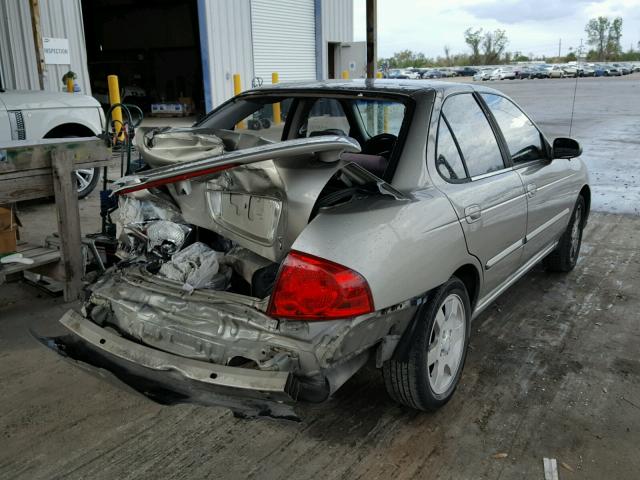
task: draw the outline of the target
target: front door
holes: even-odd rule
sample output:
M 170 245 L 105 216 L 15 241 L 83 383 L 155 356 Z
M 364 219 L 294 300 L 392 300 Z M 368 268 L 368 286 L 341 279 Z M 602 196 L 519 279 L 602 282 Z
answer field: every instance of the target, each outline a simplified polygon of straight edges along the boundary
M 444 102 L 438 128 L 436 151 L 436 168 L 443 182 L 438 181 L 439 188 L 446 194 L 456 211 L 463 229 L 469 252 L 479 259 L 484 269 L 484 287 L 479 297 L 484 296 L 498 287 L 522 265 L 522 253 L 526 229 L 527 207 L 523 186 L 518 174 L 506 166 L 496 138 L 487 118 L 473 94 L 466 93 L 449 96 Z
M 569 180 L 573 174 L 567 159 L 549 160 L 543 136 L 533 123 L 511 100 L 496 94 L 481 94 L 499 126 L 510 154 L 514 169 L 520 177 L 524 186 L 527 198 L 528 212 L 526 241 L 523 255 L 525 261 L 533 257 L 556 240 L 566 228 L 572 211 L 575 198 L 574 187 Z

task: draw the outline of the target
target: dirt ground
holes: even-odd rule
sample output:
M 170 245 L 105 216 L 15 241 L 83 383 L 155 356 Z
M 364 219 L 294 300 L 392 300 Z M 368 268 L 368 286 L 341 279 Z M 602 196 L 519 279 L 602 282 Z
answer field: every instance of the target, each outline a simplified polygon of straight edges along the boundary
M 386 395 L 380 373 L 371 367 L 359 372 L 325 405 L 299 405 L 300 423 L 268 419 L 240 420 L 224 409 L 191 405 L 165 407 L 80 371 L 35 342 L 28 330 L 46 335 L 63 331 L 55 322 L 69 306 L 22 283 L 0 286 L 0 478 L 54 479 L 259 478 L 398 479 L 542 479 L 544 457 L 557 458 L 561 479 L 635 479 L 640 477 L 640 328 L 640 217 L 633 214 L 634 202 L 626 199 L 640 192 L 638 182 L 616 183 L 615 175 L 640 175 L 637 165 L 628 166 L 628 160 L 636 160 L 640 125 L 630 121 L 640 105 L 638 79 L 591 79 L 577 108 L 573 134 L 585 145 L 585 159 L 594 174 L 594 204 L 602 213 L 593 213 L 585 232 L 582 255 L 575 270 L 568 275 L 549 274 L 537 267 L 498 299 L 472 326 L 471 348 L 460 386 L 451 403 L 435 414 L 418 413 L 394 404 Z M 497 84 L 520 102 L 550 135 L 568 133 L 565 108 L 571 80 Z M 21 205 L 25 239 L 36 240 L 54 229 L 55 219 L 50 203 Z M 96 193 L 81 203 L 84 233 L 98 229 Z

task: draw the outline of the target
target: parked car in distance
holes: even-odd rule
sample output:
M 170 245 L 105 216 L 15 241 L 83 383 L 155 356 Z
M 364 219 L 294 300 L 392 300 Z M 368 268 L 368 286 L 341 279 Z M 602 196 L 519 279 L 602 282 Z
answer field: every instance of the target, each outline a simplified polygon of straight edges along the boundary
M 526 79 L 535 78 L 535 70 L 530 67 L 526 66 L 520 66 L 522 67 L 518 67 L 515 71 L 515 75 L 517 79 Z
M 248 91 L 221 105 L 191 129 L 146 129 L 138 135 L 140 152 L 151 169 L 116 181 L 112 187 L 119 200 L 120 260 L 91 285 L 82 311 L 69 310 L 60 321 L 69 333 L 41 341 L 85 368 L 106 370 L 151 398 L 224 405 L 243 415 L 292 416 L 287 406 L 297 400 L 323 402 L 368 362 L 380 369 L 387 392 L 395 401 L 417 410 L 435 410 L 449 401 L 461 379 L 474 318 L 541 260 L 549 271 L 569 272 L 577 263 L 591 196 L 587 172 L 577 141 L 566 137 L 549 141 L 522 109 L 501 92 L 481 86 L 439 82 L 373 82 L 355 81 L 281 84 Z M 248 118 L 269 111 L 274 101 L 290 105 L 284 126 L 272 140 L 237 127 Z M 435 112 L 429 119 L 413 112 Z M 187 145 L 183 161 L 178 145 Z M 377 115 L 383 105 L 388 115 Z
M 448 67 L 443 67 L 438 69 L 443 75 L 445 77 L 453 77 L 457 76 L 457 73 L 452 69 Z
M 621 73 L 621 75 L 627 75 L 631 73 L 631 69 L 625 64 L 619 63 L 615 63 L 611 65 L 613 67 Z
M 387 74 L 387 78 L 392 79 L 408 79 L 409 77 L 406 71 L 401 69 L 390 69 Z
M 422 74 L 421 78 L 426 79 L 432 79 L 443 78 L 445 75 L 440 71 L 436 69 L 426 69 Z
M 610 64 L 604 64 L 600 66 L 602 66 L 604 74 L 604 76 L 622 76 L 622 72 L 616 67 Z
M 533 68 L 533 72 L 531 76 L 531 78 L 541 79 L 545 79 L 550 78 L 549 68 L 548 67 L 543 65 L 538 65 L 540 66 L 534 66 Z
M 455 69 L 455 72 L 457 76 L 466 77 L 470 76 L 473 77 L 478 71 L 477 69 L 467 66 L 464 67 Z
M 104 113 L 98 102 L 93 97 L 74 93 L 59 92 L 7 90 L 0 87 L 0 149 L 3 142 L 22 140 L 32 141 L 46 139 L 96 136 L 101 133 L 105 122 Z M 99 181 L 100 168 L 75 170 L 79 198 L 84 198 L 93 190 Z
M 595 68 L 591 65 L 586 64 L 582 64 L 577 67 L 578 76 L 583 77 L 592 77 L 596 75 L 595 70 Z
M 490 77 L 494 70 L 493 68 L 485 68 L 480 70 L 473 76 L 473 80 L 476 81 L 486 81 L 490 79 Z
M 516 75 L 513 68 L 509 67 L 503 67 L 495 69 L 491 74 L 490 80 L 505 80 L 507 79 L 512 80 L 516 78 Z
M 554 65 L 547 69 L 547 70 L 549 74 L 549 78 L 563 78 L 565 77 L 564 68 L 558 65 Z
M 572 65 L 567 65 L 561 67 L 565 77 L 570 77 L 574 78 L 579 75 L 578 74 L 578 69 L 576 66 Z

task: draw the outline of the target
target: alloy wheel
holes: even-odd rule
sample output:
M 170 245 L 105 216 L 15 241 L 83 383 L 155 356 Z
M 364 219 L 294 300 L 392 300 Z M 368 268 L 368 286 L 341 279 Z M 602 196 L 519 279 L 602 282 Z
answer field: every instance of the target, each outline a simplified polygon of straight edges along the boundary
M 465 336 L 465 309 L 461 298 L 456 294 L 451 294 L 442 302 L 431 328 L 427 356 L 427 364 L 430 387 L 436 395 L 444 394 L 451 386 L 455 379 L 461 364 L 464 352 Z

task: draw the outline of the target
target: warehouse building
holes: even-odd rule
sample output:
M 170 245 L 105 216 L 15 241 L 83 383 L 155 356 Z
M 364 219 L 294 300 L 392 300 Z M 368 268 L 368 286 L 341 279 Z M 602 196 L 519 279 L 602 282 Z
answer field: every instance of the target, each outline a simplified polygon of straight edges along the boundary
M 353 0 L 12 0 L 0 2 L 0 72 L 2 83 L 8 89 L 40 89 L 39 58 L 43 59 L 42 85 L 45 90 L 58 91 L 63 90 L 62 76 L 70 70 L 77 75 L 77 88 L 84 93 L 92 94 L 101 101 L 106 101 L 106 75 L 117 74 L 125 97 L 143 103 L 174 101 L 181 97 L 192 98 L 200 111 L 209 110 L 233 95 L 233 74 L 240 74 L 242 89 L 250 88 L 256 77 L 270 84 L 272 72 L 278 72 L 280 81 L 295 81 L 337 77 L 345 67 L 354 77 L 361 76 L 364 65 L 345 54 L 361 50 L 353 41 Z M 43 39 L 42 50 L 37 49 L 33 32 L 33 10 Z

